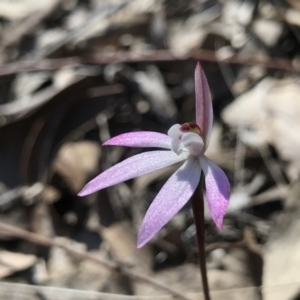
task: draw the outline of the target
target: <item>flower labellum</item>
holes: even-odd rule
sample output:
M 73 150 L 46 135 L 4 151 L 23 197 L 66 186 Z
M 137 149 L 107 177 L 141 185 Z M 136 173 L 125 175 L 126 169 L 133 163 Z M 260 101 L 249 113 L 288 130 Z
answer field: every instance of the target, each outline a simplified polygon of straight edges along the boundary
M 139 231 L 137 247 L 139 248 L 146 244 L 189 200 L 199 184 L 202 171 L 205 177 L 206 197 L 212 218 L 218 228 L 222 227 L 224 215 L 229 202 L 230 194 L 230 185 L 224 172 L 204 155 L 208 145 L 213 123 L 213 112 L 210 92 L 206 76 L 198 62 L 195 71 L 196 119 L 196 123 L 175 124 L 169 130 L 167 135 L 151 131 L 133 132 L 122 134 L 105 141 L 104 145 L 135 147 L 153 147 L 162 148 L 167 150 L 145 152 L 129 158 L 113 166 L 93 179 L 80 191 L 79 196 L 84 196 L 119 183 L 171 165 L 183 161 L 183 165 L 171 176 L 159 192 L 147 211 Z

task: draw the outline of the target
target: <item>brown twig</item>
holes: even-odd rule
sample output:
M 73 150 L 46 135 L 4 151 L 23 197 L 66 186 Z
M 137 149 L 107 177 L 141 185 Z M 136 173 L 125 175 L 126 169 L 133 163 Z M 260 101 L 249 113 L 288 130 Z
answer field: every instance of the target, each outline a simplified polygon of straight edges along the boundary
M 272 69 L 276 69 L 291 72 L 300 72 L 300 62 L 293 61 L 265 56 L 266 57 L 258 57 L 235 54 L 225 58 L 221 58 L 216 51 L 206 50 L 201 49 L 185 54 L 176 54 L 169 50 L 153 50 L 136 53 L 137 52 L 119 51 L 112 53 L 103 53 L 96 55 L 77 57 L 71 57 L 52 59 L 29 60 L 19 61 L 12 63 L 5 64 L 0 67 L 0 76 L 10 75 L 20 72 L 28 72 L 44 70 L 54 70 L 66 67 L 74 67 L 88 64 L 97 65 L 112 63 L 128 63 L 170 61 L 203 60 L 201 61 L 220 62 L 241 65 L 255 66 L 257 65 Z
M 198 245 L 198 251 L 200 270 L 201 275 L 202 279 L 203 289 L 205 300 L 210 300 L 210 295 L 207 274 L 205 255 L 205 235 L 204 212 L 204 202 L 203 195 L 204 175 L 202 174 L 199 184 L 192 197 L 192 205 L 196 230 L 197 239 Z
M 152 284 L 154 286 L 171 294 L 179 299 L 188 300 L 192 299 L 177 291 L 165 284 L 157 281 L 144 274 L 138 273 L 132 270 L 127 269 L 114 262 L 92 255 L 85 251 L 74 248 L 64 244 L 58 240 L 39 235 L 16 227 L 11 225 L 0 222 L 0 229 L 1 233 L 28 241 L 32 243 L 46 247 L 59 247 L 63 249 L 69 253 L 74 255 L 83 259 L 91 260 L 101 265 L 114 271 L 119 272 L 132 278 Z

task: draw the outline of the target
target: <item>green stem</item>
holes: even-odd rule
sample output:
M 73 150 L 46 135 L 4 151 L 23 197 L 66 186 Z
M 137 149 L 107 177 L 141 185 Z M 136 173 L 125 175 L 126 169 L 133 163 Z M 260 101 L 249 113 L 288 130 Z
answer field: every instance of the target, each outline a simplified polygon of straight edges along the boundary
M 200 270 L 202 281 L 204 296 L 205 300 L 210 300 L 209 286 L 208 284 L 206 264 L 205 255 L 205 235 L 204 212 L 204 206 L 203 191 L 204 179 L 204 175 L 202 172 L 200 181 L 192 197 L 192 205 L 196 230 L 197 239 L 198 243 L 198 254 L 199 258 Z

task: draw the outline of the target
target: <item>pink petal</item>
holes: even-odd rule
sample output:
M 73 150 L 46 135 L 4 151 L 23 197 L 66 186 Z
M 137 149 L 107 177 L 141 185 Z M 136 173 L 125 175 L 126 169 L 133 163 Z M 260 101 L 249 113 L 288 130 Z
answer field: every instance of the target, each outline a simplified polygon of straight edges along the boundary
M 131 132 L 122 134 L 114 137 L 106 141 L 103 145 L 114 145 L 118 146 L 137 147 L 156 147 L 168 149 L 171 149 L 171 138 L 167 135 L 160 133 L 148 131 L 144 131 L 140 132 Z
M 205 175 L 206 195 L 207 200 L 209 208 L 212 218 L 219 229 L 222 228 L 224 216 L 226 212 L 226 209 L 229 203 L 230 195 L 230 185 L 226 175 L 221 168 L 205 157 L 202 157 L 200 160 L 201 167 Z
M 209 140 L 211 132 L 213 120 L 213 111 L 210 91 L 206 76 L 199 62 L 198 61 L 195 71 L 195 84 L 196 106 L 196 122 L 203 132 L 206 146 L 208 145 Z
M 138 243 L 137 247 L 139 248 L 146 244 L 188 201 L 193 194 L 199 182 L 201 171 L 199 160 L 193 158 L 189 158 L 169 179 L 160 191 L 150 206 L 145 216 L 138 235 Z
M 108 169 L 96 177 L 88 183 L 85 186 L 78 194 L 80 196 L 84 196 L 100 190 L 105 188 L 119 183 L 133 178 L 156 170 L 176 163 L 186 159 L 186 154 L 178 155 L 171 151 L 152 151 L 139 154 L 129 158 L 119 163 Z

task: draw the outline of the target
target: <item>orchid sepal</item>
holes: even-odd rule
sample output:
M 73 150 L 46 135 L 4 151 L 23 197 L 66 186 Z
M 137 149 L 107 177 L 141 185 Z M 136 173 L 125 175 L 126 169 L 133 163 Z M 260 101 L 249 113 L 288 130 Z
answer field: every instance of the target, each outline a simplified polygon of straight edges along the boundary
M 208 146 L 212 128 L 213 120 L 213 112 L 211 95 L 207 79 L 203 70 L 199 62 L 198 62 L 195 69 L 195 96 L 196 100 L 195 104 L 196 116 L 196 123 L 200 128 L 202 132 L 206 147 L 207 148 Z

